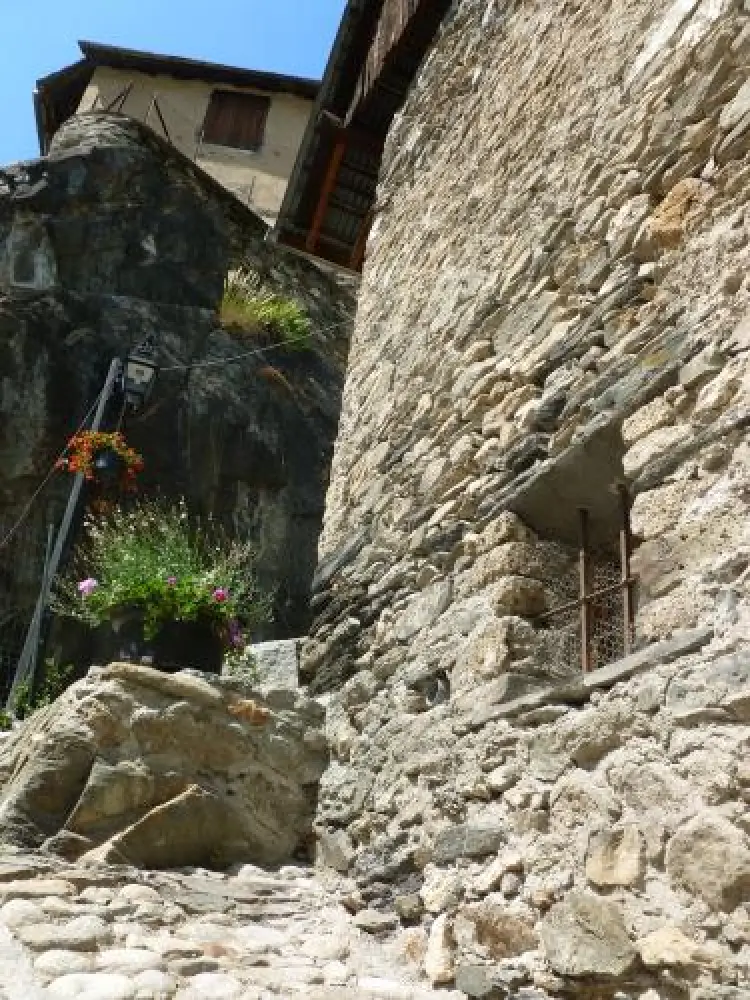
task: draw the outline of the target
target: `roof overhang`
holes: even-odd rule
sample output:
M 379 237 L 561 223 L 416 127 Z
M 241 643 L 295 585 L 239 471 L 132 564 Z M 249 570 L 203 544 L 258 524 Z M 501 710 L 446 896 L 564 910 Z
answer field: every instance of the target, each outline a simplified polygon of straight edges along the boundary
M 451 4 L 451 0 L 348 0 L 326 69 L 321 88 L 305 133 L 273 234 L 277 241 L 340 266 L 360 270 L 371 223 L 383 146 L 393 118 L 402 104 Z
M 54 134 L 61 125 L 76 112 L 96 68 L 105 67 L 146 75 L 163 75 L 182 80 L 197 80 L 218 85 L 259 90 L 268 93 L 285 93 L 310 101 L 315 100 L 321 86 L 318 80 L 233 67 L 178 57 L 155 54 L 87 41 L 79 41 L 83 59 L 37 81 L 34 97 L 34 105 L 41 152 L 44 156 Z

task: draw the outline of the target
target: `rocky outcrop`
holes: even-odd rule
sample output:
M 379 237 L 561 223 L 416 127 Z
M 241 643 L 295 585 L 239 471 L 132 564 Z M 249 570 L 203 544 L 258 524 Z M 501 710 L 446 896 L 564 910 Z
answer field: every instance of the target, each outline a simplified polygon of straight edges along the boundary
M 346 357 L 352 300 L 315 266 L 265 242 L 266 226 L 194 165 L 144 127 L 121 116 L 93 112 L 70 120 L 56 137 L 48 157 L 0 170 L 0 535 L 11 526 L 98 395 L 110 361 L 152 335 L 161 375 L 147 410 L 125 423 L 126 435 L 146 459 L 143 491 L 186 497 L 193 510 L 208 513 L 257 542 L 262 582 L 277 590 L 275 637 L 303 633 Z M 39 584 L 48 521 L 55 523 L 71 482 L 60 474 L 47 484 L 4 557 L 0 582 L 0 658 L 8 664 Z M 261 332 L 245 335 L 221 328 L 216 312 L 228 268 L 239 261 L 257 273 L 269 289 L 294 298 L 311 317 L 311 349 L 297 352 L 271 347 L 279 336 Z M 120 415 L 120 400 L 114 400 L 104 425 L 113 427 Z
M 0 745 L 0 844 L 42 849 L 64 857 L 159 869 L 193 865 L 220 867 L 239 861 L 277 864 L 307 850 L 318 782 L 327 759 L 320 707 L 297 693 L 281 689 L 254 691 L 241 681 L 181 673 L 171 675 L 129 664 L 111 664 L 72 686 L 57 702 L 39 712 Z

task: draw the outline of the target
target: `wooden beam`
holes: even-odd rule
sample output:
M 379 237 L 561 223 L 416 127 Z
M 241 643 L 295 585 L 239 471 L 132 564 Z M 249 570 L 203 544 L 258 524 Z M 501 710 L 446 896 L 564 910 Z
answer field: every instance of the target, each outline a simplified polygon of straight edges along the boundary
M 315 252 L 331 194 L 334 188 L 339 171 L 346 149 L 346 138 L 344 134 L 339 134 L 334 145 L 325 175 L 310 229 L 306 241 L 306 250 L 311 253 Z
M 360 128 L 351 126 L 340 118 L 325 109 L 319 116 L 321 123 L 327 125 L 337 135 L 345 134 L 348 141 L 354 146 L 378 156 L 382 155 L 385 142 L 385 136 L 375 135 Z

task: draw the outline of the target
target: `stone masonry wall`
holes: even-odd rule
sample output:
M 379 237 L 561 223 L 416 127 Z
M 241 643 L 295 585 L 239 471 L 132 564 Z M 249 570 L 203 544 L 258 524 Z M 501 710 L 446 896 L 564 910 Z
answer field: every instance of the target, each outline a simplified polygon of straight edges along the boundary
M 314 588 L 315 621 L 302 660 L 313 690 L 331 691 L 328 723 L 334 761 L 325 780 L 318 820 L 323 856 L 353 877 L 352 907 L 362 907 L 361 923 L 379 929 L 406 924 L 406 948 L 427 947 L 426 968 L 434 982 L 453 982 L 472 997 L 745 997 L 748 982 L 750 821 L 746 789 L 749 524 L 750 292 L 746 279 L 750 233 L 750 6 L 737 0 L 463 1 L 456 4 L 388 140 L 360 300 Z M 560 601 L 574 565 L 579 506 L 590 510 L 592 541 L 606 574 L 617 563 L 618 485 L 627 486 L 635 547 L 637 659 L 623 669 L 602 665 L 623 655 L 608 647 L 584 690 L 573 659 L 563 671 L 549 651 L 554 632 L 543 614 Z

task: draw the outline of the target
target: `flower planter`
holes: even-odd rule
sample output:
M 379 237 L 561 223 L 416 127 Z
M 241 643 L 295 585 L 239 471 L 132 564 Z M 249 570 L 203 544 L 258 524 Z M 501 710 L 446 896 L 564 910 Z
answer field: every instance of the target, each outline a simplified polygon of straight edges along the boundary
M 143 613 L 138 607 L 124 607 L 112 615 L 110 621 L 97 630 L 96 645 L 97 658 L 99 662 L 120 661 L 150 665 L 159 670 L 172 673 L 184 669 L 193 669 L 210 673 L 220 673 L 223 661 L 225 644 L 207 621 L 173 621 L 165 623 L 152 640 L 145 639 Z
M 174 621 L 165 623 L 153 641 L 154 667 L 169 672 L 175 672 L 181 669 L 191 669 L 218 674 L 221 670 L 225 646 L 222 639 L 207 621 Z
M 150 662 L 153 656 L 153 643 L 146 641 L 144 637 L 144 618 L 142 610 L 135 606 L 125 606 L 113 610 L 109 620 L 96 629 L 95 649 L 98 662 L 104 663 L 116 660 L 135 663 Z
M 107 447 L 94 452 L 92 463 L 93 480 L 102 486 L 111 488 L 117 486 L 123 478 L 126 467 L 124 459 L 112 448 Z

